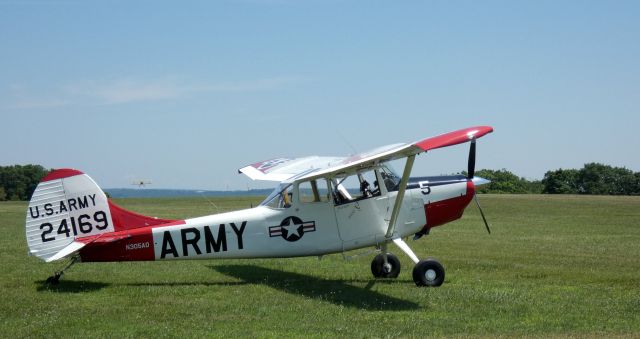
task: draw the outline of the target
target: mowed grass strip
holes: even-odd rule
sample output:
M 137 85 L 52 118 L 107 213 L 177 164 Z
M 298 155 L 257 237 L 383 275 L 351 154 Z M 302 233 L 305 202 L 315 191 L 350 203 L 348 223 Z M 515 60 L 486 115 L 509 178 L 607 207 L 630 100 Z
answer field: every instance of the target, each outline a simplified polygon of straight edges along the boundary
M 487 235 L 476 207 L 471 204 L 462 220 L 434 229 L 425 239 L 407 242 L 421 258 L 437 257 L 446 267 L 446 282 L 441 288 L 416 288 L 411 277 L 412 262 L 399 250 L 391 246 L 402 262 L 403 270 L 397 280 L 373 280 L 369 268 L 373 253 L 346 260 L 340 255 L 306 258 L 217 261 L 213 260 L 129 263 L 89 263 L 76 265 L 64 275 L 59 286 L 48 287 L 43 281 L 63 263 L 47 264 L 28 256 L 24 232 L 26 202 L 0 202 L 0 252 L 2 262 L 0 312 L 2 337 L 174 337 L 231 336 L 254 337 L 329 337 L 520 336 L 640 336 L 640 197 L 541 196 L 537 195 L 481 195 L 480 200 L 491 224 L 492 234 Z M 122 199 L 115 202 L 139 213 L 168 218 L 185 218 L 255 206 L 260 198 Z M 363 250 L 346 253 L 352 255 L 367 252 Z

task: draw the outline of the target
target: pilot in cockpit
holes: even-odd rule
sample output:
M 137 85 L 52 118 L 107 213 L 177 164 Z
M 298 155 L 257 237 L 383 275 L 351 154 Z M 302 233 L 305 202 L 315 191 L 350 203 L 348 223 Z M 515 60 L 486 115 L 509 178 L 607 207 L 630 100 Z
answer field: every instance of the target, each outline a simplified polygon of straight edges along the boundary
M 372 197 L 373 195 L 372 191 L 370 189 L 370 184 L 365 180 L 363 180 L 361 181 L 360 190 L 362 194 L 362 197 L 367 198 Z

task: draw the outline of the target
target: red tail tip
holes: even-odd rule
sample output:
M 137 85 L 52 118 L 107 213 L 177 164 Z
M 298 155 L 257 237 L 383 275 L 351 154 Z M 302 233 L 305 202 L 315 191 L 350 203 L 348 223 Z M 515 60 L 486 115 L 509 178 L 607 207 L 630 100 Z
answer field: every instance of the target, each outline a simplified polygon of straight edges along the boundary
M 54 170 L 44 177 L 41 181 L 42 182 L 50 181 L 74 176 L 84 174 L 84 173 L 78 170 L 74 169 L 64 168 L 65 169 L 60 169 Z

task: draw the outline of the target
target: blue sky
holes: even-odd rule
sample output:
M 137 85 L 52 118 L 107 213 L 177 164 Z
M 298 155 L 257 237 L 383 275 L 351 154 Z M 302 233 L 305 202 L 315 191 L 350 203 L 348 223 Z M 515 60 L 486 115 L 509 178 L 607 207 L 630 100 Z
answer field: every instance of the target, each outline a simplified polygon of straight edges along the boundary
M 269 0 L 168 2 L 150 1 L 0 1 L 0 131 L 0 165 L 36 163 L 48 168 L 73 167 L 87 172 L 104 188 L 127 187 L 136 179 L 152 180 L 155 188 L 237 189 L 268 187 L 237 174 L 237 169 L 249 163 L 281 156 L 332 155 L 341 156 L 395 142 L 409 142 L 472 125 L 492 125 L 496 131 L 479 141 L 477 168 L 506 169 L 526 178 L 542 178 L 547 169 L 580 168 L 586 162 L 600 162 L 640 171 L 640 42 L 640 1 L 408 1 L 402 2 Z M 416 159 L 414 175 L 453 173 L 466 169 L 467 146 L 433 151 Z

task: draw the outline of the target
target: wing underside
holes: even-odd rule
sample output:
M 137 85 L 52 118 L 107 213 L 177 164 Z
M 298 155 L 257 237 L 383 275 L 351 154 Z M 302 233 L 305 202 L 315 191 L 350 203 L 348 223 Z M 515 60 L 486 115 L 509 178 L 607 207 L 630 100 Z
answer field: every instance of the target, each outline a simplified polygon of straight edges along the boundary
M 454 131 L 407 144 L 394 144 L 381 147 L 372 150 L 347 157 L 325 157 L 315 156 L 291 159 L 287 158 L 278 158 L 252 164 L 239 169 L 239 173 L 243 173 L 253 180 L 280 181 L 303 179 L 311 179 L 326 176 L 338 176 L 358 171 L 362 169 L 374 166 L 380 163 L 408 157 L 431 150 L 471 141 L 492 132 L 493 128 L 489 126 L 477 126 Z

